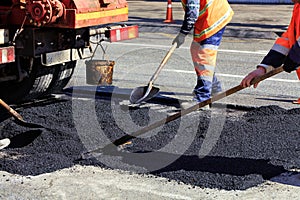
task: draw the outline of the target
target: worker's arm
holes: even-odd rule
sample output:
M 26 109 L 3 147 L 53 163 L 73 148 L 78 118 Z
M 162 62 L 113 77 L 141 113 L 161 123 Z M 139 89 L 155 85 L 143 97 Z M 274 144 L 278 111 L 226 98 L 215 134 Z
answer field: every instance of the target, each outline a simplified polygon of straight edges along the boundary
M 194 25 L 197 20 L 199 16 L 200 4 L 200 0 L 187 0 L 187 3 L 185 7 L 185 14 L 184 18 L 180 32 L 186 35 L 193 29 Z
M 278 67 L 283 65 L 283 69 L 287 72 L 290 72 L 297 69 L 300 65 L 300 39 L 290 48 L 288 48 L 283 45 L 278 45 L 280 44 L 275 43 L 272 48 L 268 53 L 263 59 L 261 63 L 257 67 L 257 69 L 248 74 L 242 81 L 241 84 L 244 87 L 249 87 L 250 85 L 251 80 L 256 77 L 262 75 L 274 67 Z M 257 87 L 258 83 L 254 85 L 254 89 L 255 88 Z M 284 39 L 284 35 L 282 37 L 278 39 Z
M 300 39 L 298 39 L 298 41 L 293 45 L 284 62 L 284 66 L 283 67 L 286 72 L 290 72 L 296 70 L 300 65 L 300 47 L 299 42 L 300 44 Z
M 251 72 L 242 80 L 241 85 L 244 87 L 249 87 L 252 80 L 253 79 L 264 74 L 273 67 L 278 67 L 282 65 L 284 61 L 286 56 L 283 54 L 273 49 L 277 49 L 273 47 L 277 45 L 275 44 L 265 57 L 264 57 L 262 61 L 257 67 L 257 69 Z M 254 86 L 255 89 L 258 85 L 258 83 L 257 82 Z
M 179 33 L 173 41 L 172 44 L 177 43 L 177 48 L 178 48 L 184 43 L 186 35 L 193 29 L 194 25 L 197 20 L 199 16 L 200 2 L 200 0 L 187 0 L 187 1 L 186 5 L 182 5 L 184 6 L 185 13 L 183 22 Z
M 297 69 L 297 68 L 300 64 L 300 45 L 299 47 L 300 40 L 298 40 L 292 47 L 291 49 L 286 49 L 281 51 L 283 52 L 279 52 L 279 50 L 274 50 L 274 47 L 273 47 L 258 66 L 259 66 L 263 67 L 267 69 L 269 66 L 278 67 L 282 65 L 285 67 L 283 67 L 286 72 L 290 72 Z
M 258 66 L 259 66 L 263 67 L 267 69 L 270 66 L 277 68 L 278 67 L 282 65 L 283 65 L 283 67 L 286 72 L 290 72 L 297 69 L 299 67 L 300 63 L 300 47 L 299 42 L 300 44 L 300 38 L 292 47 L 291 49 L 286 49 L 281 52 L 280 52 L 276 50 L 272 50 L 275 48 L 273 47 Z
M 274 50 L 270 50 L 268 54 L 264 57 L 263 61 L 257 67 L 257 69 L 248 74 L 242 81 L 241 84 L 244 87 L 249 87 L 252 79 L 253 79 L 264 74 L 273 67 L 278 67 L 282 65 L 283 65 L 283 69 L 287 72 L 290 72 L 297 69 L 300 65 L 300 49 L 299 42 L 296 42 L 292 47 L 289 52 L 286 56 Z M 254 88 L 256 88 L 258 84 L 257 82 L 254 86 Z
M 299 4 L 295 4 L 292 17 L 291 22 L 287 30 L 282 34 L 280 38 L 278 38 L 272 48 L 257 67 L 257 69 L 248 74 L 242 81 L 241 84 L 244 87 L 249 87 L 252 79 L 258 76 L 262 75 L 274 67 L 278 67 L 283 65 L 283 69 L 287 72 L 290 72 L 297 69 L 300 64 L 300 38 L 292 46 L 290 42 L 293 41 L 288 37 L 292 34 L 295 34 L 295 29 L 294 25 L 300 22 L 293 16 L 299 11 Z M 294 3 L 299 3 L 299 0 L 293 0 Z M 257 87 L 258 83 L 253 86 Z

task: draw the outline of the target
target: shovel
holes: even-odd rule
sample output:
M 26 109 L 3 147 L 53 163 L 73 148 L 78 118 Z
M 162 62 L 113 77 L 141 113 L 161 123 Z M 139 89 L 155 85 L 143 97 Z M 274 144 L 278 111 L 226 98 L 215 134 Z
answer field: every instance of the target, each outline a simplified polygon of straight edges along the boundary
M 134 104 L 138 104 L 144 101 L 146 101 L 154 97 L 158 94 L 159 90 L 159 88 L 153 86 L 155 80 L 157 79 L 158 75 L 169 59 L 172 54 L 176 48 L 177 47 L 177 43 L 174 43 L 170 49 L 167 53 L 164 58 L 155 72 L 152 76 L 147 86 L 143 86 L 135 88 L 131 93 L 130 98 L 130 103 Z
M 21 115 L 7 104 L 1 99 L 0 100 L 0 105 L 6 109 L 14 118 L 16 121 L 16 123 L 22 126 L 32 128 L 45 128 L 41 125 L 32 123 L 25 121 Z
M 113 151 L 116 149 L 116 146 L 120 146 L 128 142 L 128 141 L 146 133 L 169 122 L 188 114 L 199 109 L 200 108 L 210 104 L 221 99 L 237 92 L 243 89 L 246 89 L 241 86 L 242 85 L 238 85 L 234 87 L 223 92 L 217 94 L 209 99 L 206 100 L 192 106 L 186 109 L 184 109 L 176 113 L 165 118 L 155 122 L 141 129 L 134 132 L 129 135 L 126 135 L 101 148 L 96 149 L 88 152 L 82 153 L 82 159 L 89 157 L 95 153 L 103 153 Z M 284 70 L 282 66 L 281 67 L 273 69 L 274 70 L 268 72 L 261 76 L 255 78 L 251 81 L 251 85 L 253 85 L 266 79 L 270 77 L 280 73 Z

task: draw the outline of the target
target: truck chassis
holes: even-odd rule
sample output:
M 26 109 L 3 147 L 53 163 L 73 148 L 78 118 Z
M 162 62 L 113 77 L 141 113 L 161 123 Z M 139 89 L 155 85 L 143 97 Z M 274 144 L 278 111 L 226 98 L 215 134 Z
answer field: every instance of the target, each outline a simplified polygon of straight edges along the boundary
M 100 41 L 104 41 L 115 42 L 134 38 L 138 37 L 138 26 L 127 26 L 119 23 L 128 20 L 128 5 L 126 0 L 15 0 L 2 0 L 0 3 L 0 98 L 4 99 L 9 102 L 18 102 L 38 98 L 62 90 L 67 84 L 71 78 L 78 60 L 84 59 L 92 56 L 94 52 L 91 45 L 91 38 L 97 36 Z

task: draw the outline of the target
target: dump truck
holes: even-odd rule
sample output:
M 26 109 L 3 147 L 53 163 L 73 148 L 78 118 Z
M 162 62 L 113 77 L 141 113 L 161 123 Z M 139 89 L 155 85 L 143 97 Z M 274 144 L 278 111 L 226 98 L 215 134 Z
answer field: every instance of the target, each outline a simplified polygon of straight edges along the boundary
M 95 37 L 99 41 L 115 42 L 134 38 L 138 37 L 138 26 L 134 25 L 128 26 L 125 24 L 128 19 L 128 2 L 125 0 L 0 0 L 0 98 L 10 102 L 16 102 L 29 100 L 43 97 L 55 92 L 60 91 L 65 87 L 71 78 L 78 60 L 90 58 L 94 53 L 95 49 L 91 43 Z

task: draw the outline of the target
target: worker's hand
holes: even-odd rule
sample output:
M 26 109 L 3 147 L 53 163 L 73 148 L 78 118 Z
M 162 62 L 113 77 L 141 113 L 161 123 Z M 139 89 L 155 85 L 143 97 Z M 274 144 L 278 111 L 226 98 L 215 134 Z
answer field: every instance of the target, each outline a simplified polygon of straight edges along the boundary
M 185 41 L 185 39 L 186 35 L 182 33 L 179 33 L 174 40 L 173 39 L 172 45 L 175 43 L 177 43 L 177 48 L 179 48 Z
M 251 85 L 251 81 L 255 78 L 259 76 L 261 76 L 266 73 L 266 72 L 265 68 L 261 67 L 258 67 L 258 68 L 247 75 L 242 81 L 240 85 L 245 88 L 246 87 L 250 87 Z M 253 86 L 255 89 L 258 85 L 258 83 L 257 83 Z

